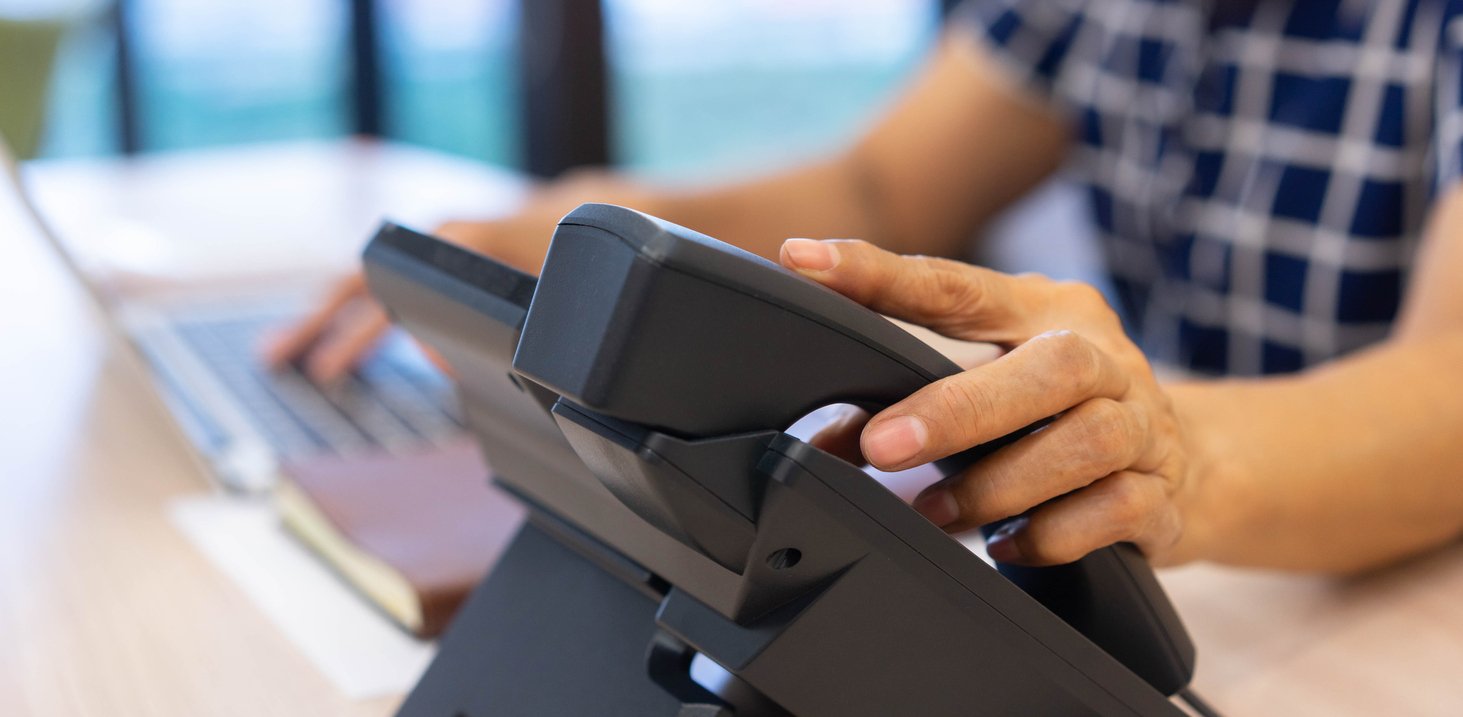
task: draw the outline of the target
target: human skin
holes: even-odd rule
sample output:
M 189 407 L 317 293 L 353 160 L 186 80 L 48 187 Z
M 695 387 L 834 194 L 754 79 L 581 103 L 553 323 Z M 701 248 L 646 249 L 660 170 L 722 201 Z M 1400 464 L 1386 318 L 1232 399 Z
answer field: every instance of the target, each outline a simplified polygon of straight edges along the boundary
M 539 187 L 519 213 L 499 220 L 445 224 L 438 234 L 532 272 L 540 265 L 556 220 L 582 201 L 601 201 L 631 206 L 708 233 L 782 262 L 880 311 L 955 339 L 993 342 L 1004 354 L 930 387 L 873 417 L 851 414 L 819 437 L 820 444 L 888 469 L 924 463 L 1054 414 L 1052 426 L 1004 449 L 961 476 L 921 495 L 915 507 L 952 531 L 1015 515 L 1028 516 L 990 548 L 1002 560 L 1039 564 L 1065 562 L 1112 541 L 1132 541 L 1159 565 L 1201 559 L 1243 565 L 1336 572 L 1365 570 L 1458 538 L 1463 529 L 1463 295 L 1463 285 L 1450 281 L 1463 267 L 1463 200 L 1456 189 L 1437 203 L 1395 332 L 1378 347 L 1287 377 L 1160 383 L 1095 289 L 1031 276 L 1015 277 L 926 255 L 954 255 L 981 224 L 1056 170 L 1072 141 L 1064 119 L 1007 84 L 972 39 L 953 32 L 894 106 L 846 151 L 744 183 L 691 188 L 654 187 L 605 172 L 580 173 Z M 344 280 L 315 312 L 281 334 L 264 352 L 271 363 L 300 360 L 316 379 L 329 381 L 349 370 L 389 324 L 358 276 Z M 786 236 L 861 237 L 869 242 L 782 242 Z M 834 264 L 818 260 L 815 246 L 833 248 Z
M 558 219 L 582 202 L 595 201 L 629 206 L 709 234 L 772 259 L 787 236 L 860 237 L 902 253 L 957 254 L 980 225 L 1057 169 L 1069 143 L 1069 127 L 1034 101 L 1008 87 L 976 50 L 972 38 L 948 37 L 890 110 L 847 148 L 828 157 L 746 181 L 695 187 L 652 186 L 605 171 L 581 171 L 537 187 L 516 214 L 490 221 L 457 221 L 438 227 L 434 233 L 532 273 L 538 271 Z M 300 362 L 312 377 L 325 383 L 341 377 L 365 354 L 389 325 L 386 314 L 368 298 L 362 278 L 358 274 L 340 281 L 314 311 L 274 337 L 262 350 L 267 363 Z
M 1112 542 L 1132 541 L 1157 565 L 1201 559 L 1243 565 L 1343 573 L 1361 571 L 1458 538 L 1463 532 L 1463 326 L 1463 293 L 1440 266 L 1463 267 L 1463 192 L 1456 191 L 1444 202 L 1427 240 L 1427 267 L 1419 273 L 1397 332 L 1382 345 L 1311 371 L 1285 377 L 1161 384 L 1097 290 L 1033 275 L 1012 276 L 950 260 L 893 254 L 861 241 L 789 239 L 781 252 L 781 263 L 878 311 L 959 340 L 990 342 L 1010 349 L 1002 357 L 932 384 L 866 421 L 845 421 L 816 439 L 831 446 L 858 430 L 861 456 L 885 471 L 925 464 L 1055 415 L 1055 422 L 916 497 L 915 507 L 946 530 L 960 531 L 1012 516 L 1026 517 L 987 546 L 998 561 L 1038 565 L 1066 563 Z

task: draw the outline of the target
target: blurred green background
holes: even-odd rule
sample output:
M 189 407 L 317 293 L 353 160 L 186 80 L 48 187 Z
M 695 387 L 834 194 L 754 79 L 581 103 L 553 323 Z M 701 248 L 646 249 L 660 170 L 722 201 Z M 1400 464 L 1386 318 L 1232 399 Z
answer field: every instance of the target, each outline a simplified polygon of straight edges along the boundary
M 649 174 L 736 172 L 816 154 L 846 139 L 873 115 L 926 52 L 938 27 L 939 3 L 913 0 L 871 0 L 855 3 L 820 0 L 603 0 L 604 34 L 610 85 L 609 125 L 615 163 Z M 351 132 L 349 31 L 351 4 L 343 0 L 129 0 L 128 14 L 139 150 L 160 151 L 279 140 L 344 136 Z M 384 97 L 384 136 L 510 167 L 520 166 L 521 111 L 517 81 L 518 4 L 516 0 L 379 0 L 376 9 Z M 117 47 L 110 3 L 100 1 L 0 0 L 0 19 L 66 23 L 46 97 L 38 155 L 45 157 L 103 155 L 119 152 Z M 0 52 L 0 83 L 24 70 Z

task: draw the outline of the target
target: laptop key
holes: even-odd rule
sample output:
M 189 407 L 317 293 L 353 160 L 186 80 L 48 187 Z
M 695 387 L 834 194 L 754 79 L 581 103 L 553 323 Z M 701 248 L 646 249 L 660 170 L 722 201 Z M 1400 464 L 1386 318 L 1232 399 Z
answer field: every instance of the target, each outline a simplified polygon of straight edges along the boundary
M 333 386 L 319 387 L 297 370 L 270 371 L 259 366 L 254 348 L 265 330 L 278 324 L 279 317 L 263 316 L 178 322 L 175 330 L 203 361 L 213 368 L 273 447 L 285 457 L 315 452 L 350 453 L 378 446 L 394 452 L 424 440 L 438 442 L 461 432 L 450 384 L 419 360 L 412 361 L 397 349 L 379 351 L 354 375 Z

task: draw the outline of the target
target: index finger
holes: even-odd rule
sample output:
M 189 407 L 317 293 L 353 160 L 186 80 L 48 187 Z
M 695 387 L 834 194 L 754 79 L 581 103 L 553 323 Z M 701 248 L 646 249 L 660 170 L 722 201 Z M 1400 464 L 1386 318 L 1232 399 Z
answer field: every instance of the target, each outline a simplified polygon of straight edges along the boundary
M 922 256 L 900 256 L 859 240 L 827 240 L 790 239 L 784 243 L 780 257 L 783 264 L 880 313 L 930 328 L 948 337 L 1010 345 L 1019 343 L 1042 331 L 1036 321 L 1045 298 L 1038 292 L 1031 290 L 1025 279 L 958 261 Z
M 1131 379 L 1100 349 L 1072 331 L 1055 331 L 1037 336 L 996 361 L 932 383 L 875 416 L 865 429 L 861 443 L 863 453 L 872 465 L 884 471 L 900 470 L 934 461 L 1001 437 L 1095 397 L 1120 398 L 1127 392 Z
M 339 312 L 354 299 L 364 293 L 365 288 L 364 277 L 360 274 L 354 274 L 337 283 L 323 302 L 303 319 L 267 339 L 260 352 L 267 366 L 278 367 L 299 358 L 316 342 Z

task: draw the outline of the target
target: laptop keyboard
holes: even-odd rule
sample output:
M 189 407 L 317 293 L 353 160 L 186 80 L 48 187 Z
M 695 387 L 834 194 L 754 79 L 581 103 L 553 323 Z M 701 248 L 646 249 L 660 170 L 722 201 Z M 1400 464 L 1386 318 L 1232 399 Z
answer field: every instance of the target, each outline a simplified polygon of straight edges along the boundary
M 427 443 L 439 443 L 463 432 L 451 384 L 416 353 L 403 337 L 392 337 L 354 373 L 329 386 L 318 386 L 293 367 L 274 372 L 260 364 L 257 347 L 265 332 L 279 326 L 279 317 L 251 317 L 179 321 L 173 326 L 177 335 L 216 375 L 249 416 L 255 426 L 282 458 L 327 453 L 343 454 L 381 448 L 394 451 Z

